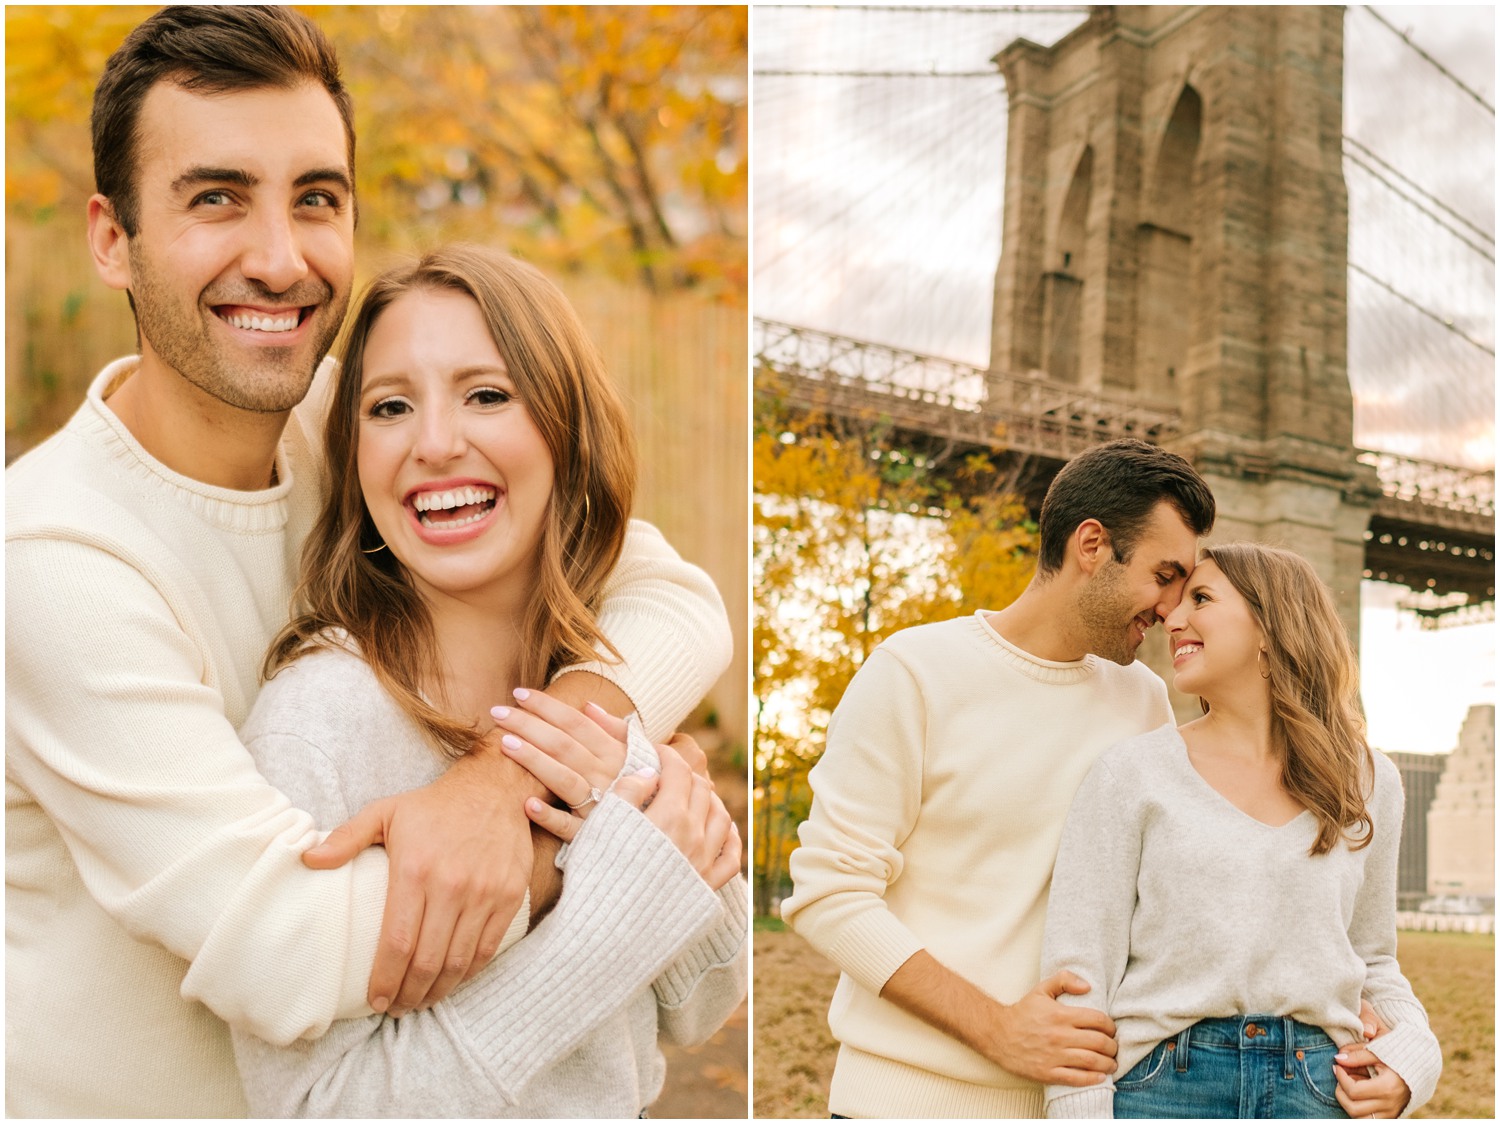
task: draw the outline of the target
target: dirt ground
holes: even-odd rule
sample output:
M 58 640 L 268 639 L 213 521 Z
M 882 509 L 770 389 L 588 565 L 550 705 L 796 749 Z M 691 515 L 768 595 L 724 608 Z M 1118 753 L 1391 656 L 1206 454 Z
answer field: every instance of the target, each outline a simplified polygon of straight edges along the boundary
M 667 1079 L 662 1095 L 649 1110 L 651 1119 L 745 1119 L 747 1115 L 748 1081 L 748 1005 L 743 1003 L 722 1029 L 702 1046 L 687 1048 L 661 1043 L 667 1062 Z
M 826 1098 L 836 1047 L 825 1022 L 828 1005 L 838 974 L 836 969 L 795 934 L 784 929 L 758 928 L 754 935 L 755 1057 L 755 1116 L 773 1118 L 827 1118 Z M 1495 1109 L 1495 948 L 1494 937 L 1413 932 L 1399 934 L 1400 964 L 1426 1008 L 1444 1054 L 1444 1071 L 1434 1098 L 1416 1114 L 1417 1118 L 1492 1119 Z

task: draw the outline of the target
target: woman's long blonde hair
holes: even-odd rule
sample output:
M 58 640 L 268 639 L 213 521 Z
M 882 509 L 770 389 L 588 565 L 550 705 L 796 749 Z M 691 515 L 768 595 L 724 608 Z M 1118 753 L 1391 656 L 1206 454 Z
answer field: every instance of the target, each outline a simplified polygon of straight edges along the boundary
M 1359 701 L 1357 659 L 1329 591 L 1308 562 L 1291 551 L 1242 541 L 1203 549 L 1203 559 L 1213 561 L 1247 603 L 1264 637 L 1269 676 L 1272 746 L 1280 758 L 1282 787 L 1315 815 L 1320 827 L 1310 852 L 1313 856 L 1329 852 L 1342 837 L 1355 851 L 1369 844 L 1374 829 L 1366 801 L 1375 775 Z
M 387 692 L 446 751 L 457 756 L 472 750 L 481 736 L 472 725 L 441 712 L 422 693 L 442 672 L 429 612 L 402 564 L 387 550 L 364 553 L 381 542 L 362 496 L 356 463 L 364 353 L 371 330 L 383 311 L 402 295 L 414 291 L 455 291 L 478 304 L 519 396 L 546 443 L 553 461 L 553 484 L 543 523 L 536 582 L 519 635 L 521 684 L 542 687 L 562 665 L 597 659 L 599 647 L 619 659 L 593 617 L 605 579 L 616 564 L 626 535 L 636 476 L 635 446 L 626 413 L 599 354 L 564 295 L 536 269 L 502 253 L 471 245 L 454 245 L 428 253 L 415 264 L 388 270 L 368 286 L 354 320 L 325 429 L 324 446 L 333 488 L 304 549 L 297 603 L 302 610 L 274 641 L 262 671 L 267 678 L 312 648 L 333 643 L 325 633 L 336 628 L 347 632 Z

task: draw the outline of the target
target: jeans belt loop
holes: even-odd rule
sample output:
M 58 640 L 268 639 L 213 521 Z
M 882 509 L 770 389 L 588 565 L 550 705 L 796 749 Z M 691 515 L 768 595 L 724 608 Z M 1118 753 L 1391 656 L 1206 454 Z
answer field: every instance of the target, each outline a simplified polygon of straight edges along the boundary
M 1290 1079 L 1295 1073 L 1295 1063 L 1296 1045 L 1294 1028 L 1296 1023 L 1289 1017 L 1283 1017 L 1284 1053 L 1284 1075 Z
M 1191 1027 L 1182 1030 L 1177 1037 L 1175 1053 L 1176 1054 L 1175 1063 L 1177 1072 L 1185 1074 L 1188 1070 L 1188 1058 Z

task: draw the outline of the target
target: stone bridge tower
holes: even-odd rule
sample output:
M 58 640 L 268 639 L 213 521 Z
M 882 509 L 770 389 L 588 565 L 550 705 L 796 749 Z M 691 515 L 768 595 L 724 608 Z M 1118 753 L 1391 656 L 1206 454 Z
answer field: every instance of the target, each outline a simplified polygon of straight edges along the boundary
M 1170 446 L 1192 460 L 1220 501 L 1215 541 L 1252 538 L 1300 551 L 1334 589 L 1346 625 L 1356 642 L 1365 532 L 1378 489 L 1373 469 L 1356 463 L 1346 359 L 1347 197 L 1342 168 L 1342 7 L 1102 7 L 1051 49 L 1018 39 L 997 56 L 1009 99 L 1002 248 L 995 288 L 991 372 L 1033 373 L 1093 390 L 1121 392 L 1180 411 L 1183 427 Z

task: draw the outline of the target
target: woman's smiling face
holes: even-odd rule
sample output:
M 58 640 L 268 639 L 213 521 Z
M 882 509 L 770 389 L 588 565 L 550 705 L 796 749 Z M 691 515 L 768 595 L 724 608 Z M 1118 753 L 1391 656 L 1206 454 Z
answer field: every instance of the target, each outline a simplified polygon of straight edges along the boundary
M 522 401 L 477 303 L 465 293 L 449 289 L 416 289 L 399 296 L 378 316 L 366 340 L 359 405 L 358 474 L 366 505 L 383 541 L 410 572 L 423 595 L 483 593 L 491 583 L 504 582 L 509 589 L 529 590 L 537 573 L 537 557 L 553 483 L 553 460 L 544 439 Z
M 1194 568 L 1182 600 L 1165 621 L 1173 656 L 1174 687 L 1190 695 L 1212 694 L 1227 684 L 1259 677 L 1265 662 L 1259 654 L 1264 645 L 1263 634 L 1246 601 L 1214 562 L 1206 558 Z

